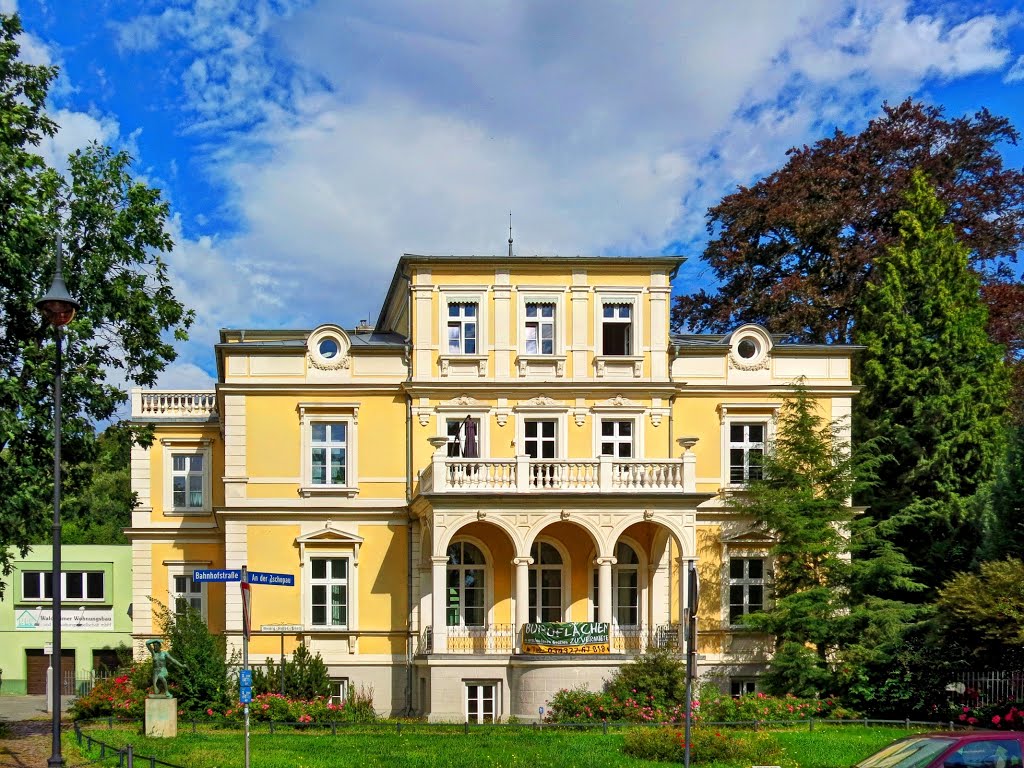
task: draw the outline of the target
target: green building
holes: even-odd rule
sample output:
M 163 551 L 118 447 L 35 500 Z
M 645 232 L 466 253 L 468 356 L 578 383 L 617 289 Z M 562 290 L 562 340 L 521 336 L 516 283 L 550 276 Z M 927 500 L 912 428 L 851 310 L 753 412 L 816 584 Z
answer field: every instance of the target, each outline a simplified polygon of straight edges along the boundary
M 85 690 L 97 672 L 116 668 L 118 646 L 132 647 L 132 568 L 131 547 L 127 545 L 67 545 L 62 548 L 62 686 L 65 696 Z M 1 695 L 45 694 L 52 639 L 52 546 L 33 546 L 25 558 L 14 557 L 12 574 L 4 579 L 6 586 L 0 604 L 0 669 L 2 673 Z

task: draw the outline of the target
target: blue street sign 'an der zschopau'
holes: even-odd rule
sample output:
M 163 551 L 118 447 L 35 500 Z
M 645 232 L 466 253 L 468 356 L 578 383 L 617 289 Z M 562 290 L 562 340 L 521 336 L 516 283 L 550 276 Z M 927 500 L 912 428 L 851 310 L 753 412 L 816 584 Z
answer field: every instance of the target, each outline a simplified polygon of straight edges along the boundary
M 246 687 L 240 689 L 240 693 L 239 698 L 240 702 L 244 704 L 249 704 L 252 700 L 252 693 L 251 688 Z
M 241 580 L 241 571 L 236 569 L 234 570 L 222 570 L 197 569 L 193 571 L 193 582 L 236 582 Z
M 242 687 L 251 687 L 252 683 L 252 670 L 241 670 L 239 673 L 239 685 Z
M 250 571 L 248 575 L 249 584 L 261 585 L 294 586 L 295 582 L 295 577 L 291 574 L 285 574 Z

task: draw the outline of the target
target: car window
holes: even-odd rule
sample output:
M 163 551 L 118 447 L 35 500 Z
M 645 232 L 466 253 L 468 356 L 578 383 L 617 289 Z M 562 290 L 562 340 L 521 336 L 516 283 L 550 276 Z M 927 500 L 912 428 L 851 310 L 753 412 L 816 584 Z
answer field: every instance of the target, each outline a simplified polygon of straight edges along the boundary
M 914 737 L 896 742 L 861 762 L 857 764 L 856 768 L 924 768 L 932 761 L 955 742 L 955 738 L 947 737 L 930 736 L 928 737 Z
M 1022 762 L 1020 745 L 1016 740 L 1006 739 L 1004 740 L 995 740 L 977 741 L 968 743 L 947 757 L 944 762 L 945 768 L 1021 768 Z

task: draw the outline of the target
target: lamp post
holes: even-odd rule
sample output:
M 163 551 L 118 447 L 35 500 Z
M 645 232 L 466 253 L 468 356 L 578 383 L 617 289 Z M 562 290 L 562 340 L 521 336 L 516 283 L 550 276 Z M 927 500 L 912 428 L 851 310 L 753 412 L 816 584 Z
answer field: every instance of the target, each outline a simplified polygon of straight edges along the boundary
M 56 239 L 56 270 L 49 292 L 36 302 L 36 306 L 48 323 L 54 327 L 56 344 L 54 390 L 54 475 L 51 584 L 52 602 L 52 753 L 47 763 L 48 768 L 64 766 L 61 750 L 61 593 L 62 589 L 61 568 L 61 534 L 60 511 L 61 487 L 61 350 L 62 328 L 72 320 L 79 305 L 68 292 L 61 270 L 62 246 L 59 232 Z

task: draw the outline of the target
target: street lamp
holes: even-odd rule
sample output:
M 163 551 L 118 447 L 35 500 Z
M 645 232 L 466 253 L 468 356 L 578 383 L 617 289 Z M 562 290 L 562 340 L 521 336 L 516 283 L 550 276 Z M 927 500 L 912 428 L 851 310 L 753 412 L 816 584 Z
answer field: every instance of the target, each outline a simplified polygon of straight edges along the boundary
M 61 753 L 61 612 L 61 534 L 60 511 L 61 487 L 61 329 L 72 320 L 79 305 L 68 292 L 61 270 L 62 245 L 59 232 L 56 238 L 56 271 L 49 292 L 35 303 L 47 322 L 55 328 L 56 349 L 54 387 L 54 479 L 51 589 L 52 601 L 52 753 L 46 764 L 51 768 L 63 766 L 64 762 Z

